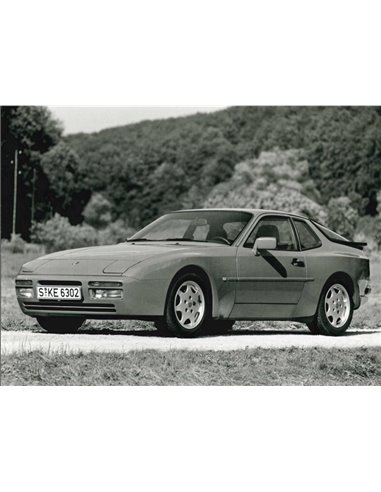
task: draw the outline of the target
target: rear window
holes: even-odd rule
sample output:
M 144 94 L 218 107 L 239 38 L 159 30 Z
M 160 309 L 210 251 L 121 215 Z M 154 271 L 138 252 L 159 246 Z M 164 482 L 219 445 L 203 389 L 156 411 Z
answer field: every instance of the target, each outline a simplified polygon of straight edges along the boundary
M 302 250 L 312 249 L 321 246 L 321 242 L 318 237 L 308 224 L 304 221 L 296 219 L 293 219 L 296 230 L 299 238 L 300 244 Z
M 346 242 L 350 242 L 348 239 L 331 230 L 317 222 L 313 221 L 313 223 L 326 237 L 332 241 Z

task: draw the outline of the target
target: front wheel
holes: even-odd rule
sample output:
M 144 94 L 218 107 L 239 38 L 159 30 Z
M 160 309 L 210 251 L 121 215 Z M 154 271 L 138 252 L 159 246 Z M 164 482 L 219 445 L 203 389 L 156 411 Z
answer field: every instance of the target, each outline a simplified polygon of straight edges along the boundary
M 169 292 L 165 313 L 165 323 L 169 331 L 179 336 L 186 337 L 193 337 L 205 332 L 209 321 L 211 317 L 211 298 L 210 289 L 207 282 L 199 275 L 191 272 L 180 275 L 173 283 Z
M 84 318 L 76 317 L 60 317 L 55 316 L 51 317 L 38 317 L 37 320 L 41 327 L 50 333 L 58 333 L 62 334 L 67 333 L 75 333 L 81 327 L 85 320 Z
M 214 320 L 209 323 L 208 329 L 209 333 L 213 334 L 214 335 L 223 335 L 227 333 L 232 330 L 234 323 L 234 321 L 230 320 Z
M 319 325 L 318 327 L 317 320 L 315 319 L 311 322 L 307 323 L 307 325 L 309 329 L 312 334 L 316 335 L 320 334 Z
M 166 324 L 164 319 L 161 319 L 154 322 L 154 325 L 160 336 L 166 337 L 171 336 L 172 333 L 171 332 Z
M 351 322 L 353 314 L 353 301 L 346 286 L 339 281 L 334 281 L 326 286 L 323 291 L 320 299 L 315 322 L 312 323 L 312 329 L 323 335 L 337 336 L 343 334 L 347 329 Z M 309 327 L 312 332 L 310 325 Z

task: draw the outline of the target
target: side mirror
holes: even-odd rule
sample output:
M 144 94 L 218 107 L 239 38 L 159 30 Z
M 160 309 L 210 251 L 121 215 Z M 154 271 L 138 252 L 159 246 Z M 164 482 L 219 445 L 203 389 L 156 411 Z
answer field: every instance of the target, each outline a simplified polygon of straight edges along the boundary
M 256 240 L 254 244 L 253 251 L 254 255 L 258 255 L 260 251 L 265 250 L 275 250 L 277 246 L 277 242 L 276 238 L 272 237 L 263 237 L 256 239 Z

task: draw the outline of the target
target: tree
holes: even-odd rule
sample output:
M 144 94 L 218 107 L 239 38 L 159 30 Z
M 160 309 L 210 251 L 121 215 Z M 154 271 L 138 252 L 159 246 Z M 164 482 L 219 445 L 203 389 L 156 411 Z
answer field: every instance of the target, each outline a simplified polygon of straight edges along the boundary
M 67 249 L 78 248 L 82 247 L 93 246 L 98 243 L 97 231 L 91 226 L 86 224 L 73 226 L 70 223 L 67 217 L 63 217 L 56 213 L 54 216 L 45 222 L 35 224 L 32 234 L 32 240 L 45 246 L 47 252 L 60 251 Z
M 189 206 L 200 206 L 212 191 L 223 182 L 228 182 L 237 163 L 258 159 L 262 152 L 269 152 L 276 148 L 282 151 L 298 148 L 304 150 L 304 160 L 308 162 L 307 174 L 303 180 L 303 195 L 313 201 L 326 206 L 331 198 L 349 196 L 353 207 L 361 214 L 375 215 L 377 203 L 376 193 L 381 187 L 381 112 L 373 107 L 234 107 L 218 112 L 157 121 L 147 121 L 123 127 L 109 129 L 93 134 L 68 135 L 67 141 L 79 155 L 88 187 L 105 194 L 109 197 L 115 215 L 128 219 L 129 223 L 139 226 L 151 220 L 168 207 Z M 287 189 L 294 177 L 288 179 Z
M 31 211 L 33 188 L 35 189 L 35 202 L 36 206 L 34 219 L 43 219 L 49 212 L 50 205 L 46 199 L 46 180 L 41 168 L 41 156 L 59 141 L 62 135 L 62 128 L 61 123 L 54 119 L 47 108 L 32 106 L 10 106 L 1 108 L 1 171 L 2 217 L 2 237 L 10 237 L 12 222 L 13 184 L 15 151 L 18 150 L 18 193 L 16 223 L 16 231 L 28 240 L 32 217 Z
M 53 206 L 54 211 L 63 216 L 67 216 L 72 224 L 79 224 L 82 220 L 82 212 L 85 205 L 89 199 L 91 192 L 83 184 L 83 175 L 80 170 L 80 160 L 76 152 L 65 142 L 61 141 L 42 156 L 41 163 L 42 168 L 49 182 L 49 199 Z
M 105 227 L 110 224 L 111 220 L 111 205 L 109 201 L 100 193 L 96 193 L 91 196 L 90 200 L 86 206 L 83 213 L 84 218 L 85 222 L 97 229 L 101 229 Z
M 360 195 L 362 199 L 357 210 L 362 215 L 366 214 L 375 215 L 377 203 L 376 196 L 377 192 L 381 187 L 381 119 L 375 108 L 325 108 L 319 112 L 318 117 L 309 122 L 307 129 L 310 141 L 305 143 L 311 166 L 311 175 L 320 189 L 324 189 L 323 199 L 325 203 L 339 195 L 348 197 L 352 192 Z
M 317 201 L 318 193 L 313 182 L 309 177 L 308 168 L 308 163 L 305 159 L 305 154 L 303 150 L 295 149 L 284 151 L 277 149 L 270 152 L 262 152 L 257 159 L 248 160 L 238 164 L 235 168 L 233 175 L 229 180 L 213 188 L 204 204 L 207 207 L 234 207 L 274 209 L 307 215 L 324 222 L 327 216 L 325 210 Z
M 332 198 L 329 202 L 327 207 L 328 213 L 328 226 L 339 234 L 349 239 L 353 238 L 356 227 L 359 217 L 357 211 L 352 208 L 350 199 L 347 197 L 339 197 L 337 198 Z
M 377 198 L 377 212 L 380 217 L 381 215 L 381 189 L 380 192 L 379 190 L 376 196 Z

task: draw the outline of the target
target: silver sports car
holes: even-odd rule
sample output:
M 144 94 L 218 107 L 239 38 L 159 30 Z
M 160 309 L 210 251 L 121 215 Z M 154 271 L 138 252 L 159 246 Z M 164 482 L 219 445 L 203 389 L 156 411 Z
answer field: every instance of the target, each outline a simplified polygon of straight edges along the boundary
M 311 219 L 298 215 L 268 210 L 224 209 L 201 209 L 174 212 L 160 217 L 122 244 L 68 250 L 47 255 L 23 265 L 16 280 L 16 289 L 19 305 L 25 314 L 35 317 L 43 328 L 52 332 L 74 332 L 88 319 L 134 319 L 153 320 L 160 333 L 181 336 L 194 336 L 211 332 L 223 332 L 230 329 L 236 320 L 292 320 L 306 323 L 313 334 L 342 335 L 350 325 L 354 310 L 359 308 L 365 296 L 370 292 L 369 277 L 369 261 L 362 252 L 364 244 L 350 241 Z

